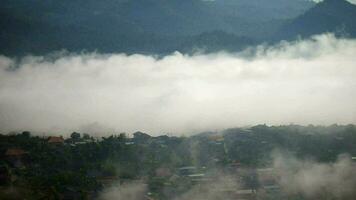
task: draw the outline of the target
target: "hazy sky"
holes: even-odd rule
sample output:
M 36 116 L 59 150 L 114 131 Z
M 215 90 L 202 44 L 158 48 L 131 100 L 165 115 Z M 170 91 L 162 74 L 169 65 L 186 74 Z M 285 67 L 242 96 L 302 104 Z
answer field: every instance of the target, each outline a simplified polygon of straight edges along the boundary
M 211 130 L 262 123 L 273 124 L 287 124 L 291 123 L 308 124 L 356 123 L 356 106 L 355 102 L 356 92 L 356 40 L 340 40 L 330 35 L 322 35 L 311 40 L 290 44 L 286 43 L 272 47 L 260 47 L 256 56 L 247 58 L 241 55 L 233 55 L 225 53 L 189 56 L 176 53 L 158 60 L 151 56 L 137 55 L 127 56 L 122 54 L 106 55 L 93 54 L 75 55 L 63 55 L 53 60 L 41 57 L 27 57 L 16 61 L 6 57 L 0 57 L 0 128 L 3 133 L 14 130 L 49 131 L 53 134 L 67 134 L 73 131 L 119 131 L 131 132 L 139 130 L 154 134 L 170 132 L 179 134 L 205 130 Z M 18 66 L 18 70 L 8 70 L 12 66 Z

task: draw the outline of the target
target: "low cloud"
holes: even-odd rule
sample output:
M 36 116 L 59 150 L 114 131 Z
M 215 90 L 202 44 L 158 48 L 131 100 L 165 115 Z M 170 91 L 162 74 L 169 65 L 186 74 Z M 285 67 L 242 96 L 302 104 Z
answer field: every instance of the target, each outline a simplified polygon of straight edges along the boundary
M 356 176 L 355 175 L 356 165 L 351 159 L 350 155 L 340 155 L 335 162 L 323 163 L 310 159 L 299 159 L 292 155 L 285 152 L 275 151 L 272 155 L 273 165 L 269 168 L 265 168 L 257 169 L 257 177 L 261 180 L 265 179 L 270 181 L 262 181 L 255 185 L 260 187 L 246 187 L 246 182 L 242 181 L 241 177 L 250 177 L 255 169 L 241 168 L 235 173 L 228 174 L 218 173 L 213 176 L 207 176 L 208 181 L 194 185 L 186 191 L 182 191 L 177 197 L 170 197 L 175 200 L 206 200 L 229 199 L 243 199 L 240 195 L 244 193 L 252 196 L 256 196 L 260 199 L 273 199 L 277 197 L 281 199 L 303 199 L 307 200 L 322 199 L 334 199 L 351 200 L 355 199 Z M 100 200 L 135 200 L 142 199 L 146 195 L 150 195 L 146 185 L 140 182 L 113 186 L 105 189 L 100 194 Z M 266 192 L 267 186 L 272 186 L 276 188 L 275 190 Z M 174 195 L 168 192 L 167 195 Z
M 238 191 L 241 187 L 234 176 L 221 174 L 221 177 L 216 177 L 210 182 L 203 183 L 192 186 L 189 190 L 183 192 L 175 197 L 170 197 L 174 200 L 208 200 L 227 199 L 231 199 L 231 192 Z M 150 199 L 150 193 L 148 190 L 147 185 L 140 182 L 134 183 L 118 184 L 105 188 L 99 195 L 99 200 L 135 200 Z M 177 194 L 172 194 L 167 191 L 167 195 L 172 196 Z M 175 186 L 180 188 L 181 186 Z
M 145 198 L 147 191 L 147 187 L 145 184 L 141 183 L 128 183 L 126 184 L 119 184 L 107 188 L 102 191 L 98 199 L 101 200 L 140 200 L 145 199 Z
M 320 163 L 310 160 L 299 160 L 289 155 L 278 153 L 274 155 L 274 166 L 280 177 L 280 184 L 283 192 L 287 195 L 301 195 L 309 199 L 354 199 L 356 192 L 355 193 L 356 181 L 355 172 L 356 166 L 347 155 L 340 155 L 336 162 L 332 163 Z
M 328 33 L 314 38 L 293 43 L 284 43 L 271 47 L 259 46 L 253 56 L 245 56 L 246 52 L 239 54 L 222 53 L 189 56 L 177 53 L 158 59 L 153 56 L 116 54 L 104 55 L 99 54 L 63 55 L 40 57 L 27 56 L 18 60 L 0 56 L 0 133 L 16 130 L 25 130 L 49 132 L 53 134 L 67 134 L 74 131 L 98 132 L 99 127 L 106 132 L 120 131 L 131 132 L 139 130 L 154 134 L 169 132 L 178 134 L 206 130 L 211 130 L 262 123 L 273 124 L 283 124 L 290 123 L 307 124 L 356 123 L 356 105 L 354 101 L 356 94 L 356 41 L 351 39 L 338 39 Z
M 212 200 L 223 199 L 227 200 L 231 199 L 232 194 L 228 191 L 234 192 L 240 188 L 242 187 L 237 183 L 237 182 L 236 178 L 234 176 L 230 175 L 221 175 L 221 176 L 208 183 L 198 184 L 193 187 L 193 188 L 174 199 L 175 200 Z

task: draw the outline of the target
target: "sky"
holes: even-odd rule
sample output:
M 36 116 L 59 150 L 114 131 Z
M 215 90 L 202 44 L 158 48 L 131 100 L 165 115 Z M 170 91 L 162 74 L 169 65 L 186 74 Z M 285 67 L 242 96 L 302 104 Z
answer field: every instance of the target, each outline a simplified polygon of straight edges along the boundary
M 249 53 L 231 54 L 222 52 L 211 54 L 182 55 L 178 52 L 159 59 L 153 56 L 116 54 L 60 54 L 42 57 L 29 56 L 16 59 L 0 56 L 0 132 L 21 131 L 44 132 L 55 135 L 65 135 L 75 131 L 100 134 L 110 133 L 143 131 L 153 135 L 166 134 L 186 135 L 208 130 L 219 130 L 232 127 L 253 125 L 265 123 L 269 125 L 290 124 L 316 124 L 327 125 L 335 123 L 343 124 L 356 123 L 356 105 L 354 101 L 356 94 L 356 40 L 348 39 L 338 39 L 329 33 L 293 43 L 283 42 L 274 46 L 259 46 L 252 57 Z

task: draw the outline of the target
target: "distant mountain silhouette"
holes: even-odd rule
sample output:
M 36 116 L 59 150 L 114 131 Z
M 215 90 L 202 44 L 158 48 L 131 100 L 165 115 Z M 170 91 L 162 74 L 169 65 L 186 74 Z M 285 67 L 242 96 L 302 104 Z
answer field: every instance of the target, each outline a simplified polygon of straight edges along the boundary
M 204 0 L 65 0 L 2 0 L 0 7 L 0 54 L 11 55 L 44 54 L 59 50 L 65 49 L 71 52 L 88 51 L 97 51 L 103 53 L 115 53 L 120 52 L 129 53 L 166 54 L 177 50 L 188 53 L 198 49 L 208 52 L 224 50 L 229 51 L 237 51 L 250 45 L 254 45 L 259 41 L 263 42 L 278 41 L 284 39 L 293 39 L 299 36 L 307 37 L 311 35 L 327 32 L 334 32 L 356 37 L 356 6 L 344 0 L 329 0 L 316 4 L 309 0 L 218 0 L 212 1 Z
M 247 47 L 252 45 L 257 44 L 257 41 L 248 37 L 238 36 L 221 31 L 212 31 L 210 32 L 205 32 L 201 34 L 194 36 L 186 38 L 182 43 L 177 49 L 182 52 L 193 53 L 197 51 L 209 53 L 209 52 L 224 51 L 239 51 Z
M 323 2 L 319 3 L 314 7 L 281 28 L 279 32 L 274 37 L 278 40 L 282 38 L 287 39 L 292 39 L 298 36 L 307 37 L 312 35 L 319 34 L 327 32 L 332 32 L 338 35 L 356 37 L 356 5 L 352 4 L 345 0 L 324 0 Z

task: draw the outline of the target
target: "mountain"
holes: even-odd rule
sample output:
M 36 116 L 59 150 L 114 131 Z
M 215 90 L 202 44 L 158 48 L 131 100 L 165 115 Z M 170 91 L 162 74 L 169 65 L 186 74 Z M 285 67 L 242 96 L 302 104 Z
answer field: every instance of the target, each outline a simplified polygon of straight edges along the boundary
M 0 7 L 0 54 L 11 55 L 42 54 L 64 49 L 71 51 L 96 51 L 106 53 L 122 52 L 129 53 L 167 53 L 177 50 L 187 50 L 197 48 L 217 49 L 221 50 L 240 49 L 256 40 L 260 40 L 274 33 L 283 25 L 285 21 L 300 15 L 315 4 L 309 0 L 212 0 L 72 0 L 2 0 Z
M 237 36 L 233 34 L 220 31 L 212 31 L 210 32 L 205 32 L 198 35 L 186 38 L 177 48 L 178 51 L 189 53 L 194 53 L 194 51 L 209 53 L 211 52 L 224 51 L 234 52 L 242 50 L 247 47 L 253 45 L 257 44 L 257 40 L 249 38 L 250 37 Z
M 345 0 L 324 0 L 323 2 L 319 3 L 314 7 L 295 19 L 283 26 L 275 36 L 275 39 L 292 39 L 298 37 L 296 36 L 306 37 L 317 34 L 328 32 L 333 32 L 338 35 L 348 36 L 352 37 L 356 37 L 356 5 L 352 4 Z
M 238 35 L 259 38 L 265 38 L 276 32 L 284 23 L 287 20 L 293 19 L 297 17 L 314 6 L 315 2 L 308 0 L 234 0 L 216 0 L 211 5 L 221 10 L 226 23 L 233 27 L 233 33 Z

